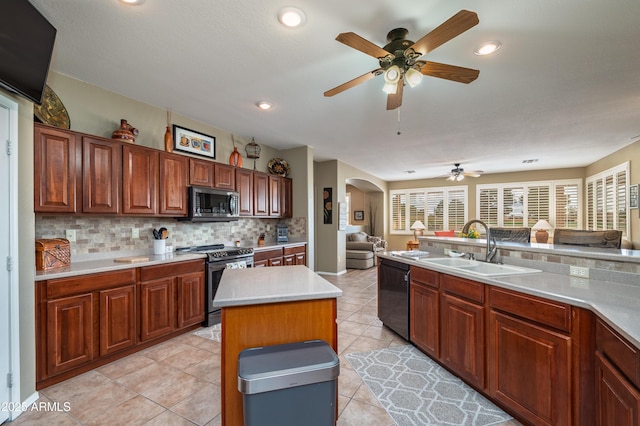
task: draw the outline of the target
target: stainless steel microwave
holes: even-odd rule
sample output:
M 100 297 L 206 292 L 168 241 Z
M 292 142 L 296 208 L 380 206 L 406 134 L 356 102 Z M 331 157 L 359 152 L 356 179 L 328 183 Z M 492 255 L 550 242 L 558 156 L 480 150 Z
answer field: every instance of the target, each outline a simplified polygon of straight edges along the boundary
M 189 215 L 186 220 L 201 222 L 214 221 L 231 221 L 238 220 L 239 214 L 239 196 L 238 192 L 202 187 L 192 186 L 188 188 L 189 210 Z

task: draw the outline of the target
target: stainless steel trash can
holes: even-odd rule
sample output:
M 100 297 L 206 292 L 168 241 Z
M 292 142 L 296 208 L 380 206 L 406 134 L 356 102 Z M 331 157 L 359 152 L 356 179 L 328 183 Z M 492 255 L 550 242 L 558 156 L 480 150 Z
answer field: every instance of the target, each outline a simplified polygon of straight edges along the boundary
M 336 424 L 336 407 L 337 379 L 339 372 L 339 358 L 328 344 L 321 340 L 312 340 L 243 350 L 238 357 L 238 389 L 243 395 L 244 426 L 269 425 L 285 426 L 289 425 L 326 426 Z

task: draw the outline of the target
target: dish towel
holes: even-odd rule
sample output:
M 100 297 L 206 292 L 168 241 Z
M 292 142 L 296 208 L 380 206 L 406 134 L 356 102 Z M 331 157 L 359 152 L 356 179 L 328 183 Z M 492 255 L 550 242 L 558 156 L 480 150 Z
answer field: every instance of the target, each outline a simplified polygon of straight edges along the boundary
M 247 268 L 247 266 L 246 261 L 242 260 L 244 261 L 230 262 L 226 264 L 226 269 L 242 269 Z

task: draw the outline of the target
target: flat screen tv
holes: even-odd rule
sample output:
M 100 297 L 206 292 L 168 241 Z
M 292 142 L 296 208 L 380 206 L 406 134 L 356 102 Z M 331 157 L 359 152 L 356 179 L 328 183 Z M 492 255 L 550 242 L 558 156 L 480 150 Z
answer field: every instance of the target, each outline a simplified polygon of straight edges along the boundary
M 28 0 L 0 0 L 0 86 L 10 91 L 18 94 L 40 105 L 45 87 L 57 30 L 47 20 Z

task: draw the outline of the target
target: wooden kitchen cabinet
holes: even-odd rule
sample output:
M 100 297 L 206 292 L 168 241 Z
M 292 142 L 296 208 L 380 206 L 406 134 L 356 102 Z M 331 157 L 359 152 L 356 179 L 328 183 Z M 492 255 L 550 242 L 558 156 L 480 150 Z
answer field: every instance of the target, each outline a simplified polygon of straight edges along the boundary
M 235 167 L 221 163 L 216 162 L 214 165 L 214 188 L 223 189 L 231 191 L 235 191 Z
M 136 345 L 136 308 L 135 285 L 131 285 L 105 290 L 99 291 L 100 313 L 99 317 L 100 327 L 100 356 L 104 356 Z
M 122 182 L 123 204 L 122 213 L 127 214 L 154 215 L 158 212 L 157 204 L 158 158 L 159 152 L 156 150 L 126 143 L 123 147 L 122 159 L 123 163 L 122 168 Z
M 259 172 L 254 172 L 253 177 L 254 192 L 253 194 L 254 198 L 253 205 L 254 209 L 253 216 L 269 216 L 270 212 L 269 207 L 269 175 Z
M 188 215 L 188 203 L 187 192 L 189 169 L 188 157 L 171 153 L 159 152 L 159 214 L 179 217 Z
M 202 273 L 198 272 L 182 275 L 177 278 L 177 316 L 178 314 L 177 324 L 178 328 L 183 328 L 194 324 L 198 324 L 203 322 L 205 318 L 204 307 L 205 303 L 204 284 L 204 277 Z
M 83 163 L 82 190 L 82 213 L 90 213 L 114 214 L 119 212 L 121 161 L 122 146 L 119 142 L 83 136 L 82 141 Z
M 80 140 L 76 133 L 59 129 L 44 125 L 34 124 L 34 212 L 76 213 L 81 206 L 78 200 L 81 193 L 82 161 Z
M 497 288 L 491 288 L 488 340 L 488 387 L 490 396 L 509 407 L 520 416 L 533 424 L 555 426 L 586 423 L 573 423 L 572 418 L 572 347 L 572 340 L 570 334 L 572 313 L 571 306 Z M 579 402 L 584 405 L 588 400 Z
M 595 392 L 596 410 L 596 422 L 597 426 L 616 425 L 640 425 L 640 351 L 601 320 L 596 319 L 596 388 Z
M 282 192 L 281 187 L 282 183 L 282 179 L 278 176 L 272 175 L 268 175 L 269 195 L 269 216 L 276 217 L 280 217 L 282 213 L 282 199 L 281 201 Z
M 205 187 L 214 187 L 214 163 L 207 160 L 201 160 L 193 158 L 189 158 L 189 185 Z
M 235 171 L 236 188 L 239 194 L 239 216 L 253 216 L 253 193 L 254 189 L 253 182 L 253 172 L 250 170 L 240 168 L 236 168 Z
M 476 282 L 444 274 L 441 274 L 441 283 L 443 292 L 441 296 L 441 360 L 461 377 L 482 390 L 485 384 L 485 330 L 484 285 Z
M 425 353 L 436 359 L 440 357 L 440 311 L 439 294 L 438 290 L 439 286 L 439 273 L 421 268 L 411 266 L 410 281 L 410 341 Z

